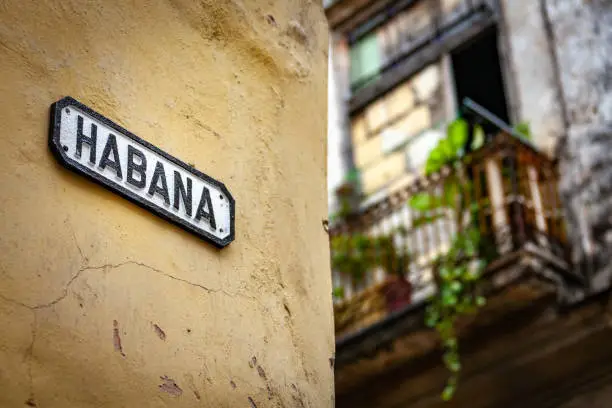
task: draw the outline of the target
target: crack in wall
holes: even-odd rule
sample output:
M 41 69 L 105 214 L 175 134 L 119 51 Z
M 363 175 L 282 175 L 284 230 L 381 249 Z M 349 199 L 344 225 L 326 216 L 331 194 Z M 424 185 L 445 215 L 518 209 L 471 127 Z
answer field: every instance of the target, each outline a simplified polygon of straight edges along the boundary
M 60 296 L 53 300 L 46 303 L 31 305 L 9 297 L 0 293 L 0 298 L 8 302 L 28 309 L 32 311 L 34 318 L 32 325 L 31 337 L 31 341 L 25 352 L 24 359 L 27 365 L 27 373 L 29 388 L 29 398 L 25 402 L 26 406 L 33 407 L 37 407 L 33 382 L 33 376 L 32 371 L 34 347 L 36 339 L 38 320 L 37 311 L 43 309 L 51 307 L 63 300 L 67 297 L 71 286 L 81 275 L 85 271 L 97 270 L 116 269 L 128 265 L 134 265 L 139 266 L 166 277 L 198 288 L 210 293 L 222 293 L 230 297 L 241 296 L 256 301 L 256 298 L 242 293 L 231 293 L 223 289 L 212 289 L 200 284 L 195 283 L 169 274 L 160 269 L 151 266 L 141 262 L 131 260 L 115 264 L 107 264 L 96 266 L 85 266 L 80 268 L 77 273 L 73 275 L 64 287 Z
M 63 300 L 68 296 L 70 286 L 74 283 L 76 279 L 80 277 L 83 272 L 93 270 L 110 270 L 119 268 L 128 265 L 134 265 L 142 267 L 173 280 L 178 281 L 203 290 L 209 293 L 222 293 L 230 297 L 235 297 L 237 296 L 247 298 L 251 300 L 258 301 L 255 297 L 241 293 L 232 293 L 220 288 L 214 289 L 205 286 L 191 281 L 174 276 L 159 269 L 138 261 L 130 260 L 115 264 L 106 264 L 98 266 L 86 266 L 79 269 L 77 273 L 73 275 L 64 287 L 60 296 L 51 301 L 44 303 L 32 305 L 24 303 L 16 299 L 11 298 L 4 295 L 0 294 L 0 298 L 6 301 L 29 309 L 34 311 L 51 307 Z
M 24 405 L 30 407 L 38 407 L 38 403 L 36 399 L 36 393 L 34 389 L 33 373 L 34 355 L 34 347 L 36 340 L 38 325 L 38 311 L 44 309 L 52 307 L 68 297 L 72 285 L 85 271 L 108 270 L 114 270 L 129 265 L 138 266 L 165 277 L 197 288 L 209 293 L 221 293 L 230 297 L 243 297 L 259 303 L 257 298 L 244 293 L 232 293 L 220 288 L 211 288 L 170 274 L 160 269 L 139 261 L 129 260 L 117 263 L 107 263 L 102 265 L 92 266 L 87 264 L 89 258 L 85 254 L 79 243 L 74 229 L 69 219 L 65 219 L 71 234 L 72 238 L 77 249 L 81 260 L 81 266 L 76 273 L 73 274 L 63 288 L 59 296 L 45 303 L 31 304 L 12 298 L 0 293 L 0 298 L 8 302 L 30 310 L 34 317 L 32 325 L 31 336 L 31 341 L 24 353 L 24 362 L 26 365 L 26 373 L 29 390 L 29 396 Z M 122 350 L 120 350 L 121 354 L 125 356 Z

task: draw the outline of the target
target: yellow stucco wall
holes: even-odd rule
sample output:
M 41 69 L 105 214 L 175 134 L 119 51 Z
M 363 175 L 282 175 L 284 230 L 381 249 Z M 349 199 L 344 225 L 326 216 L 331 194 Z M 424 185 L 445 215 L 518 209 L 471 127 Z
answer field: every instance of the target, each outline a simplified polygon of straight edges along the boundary
M 146 1 L 9 0 L 0 2 L 0 327 L 0 407 L 332 407 L 333 392 L 333 340 L 328 240 L 321 223 L 327 213 L 325 173 L 327 34 L 322 5 L 303 0 L 269 2 L 172 0 Z M 47 149 L 49 105 L 67 94 L 74 97 L 140 136 L 227 185 L 237 202 L 236 241 L 221 251 L 58 165 Z

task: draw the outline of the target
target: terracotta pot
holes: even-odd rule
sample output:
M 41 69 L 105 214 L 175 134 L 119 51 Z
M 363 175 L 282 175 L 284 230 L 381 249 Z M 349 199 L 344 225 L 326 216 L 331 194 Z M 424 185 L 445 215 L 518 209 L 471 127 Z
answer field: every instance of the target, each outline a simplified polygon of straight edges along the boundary
M 355 191 L 355 187 L 352 183 L 348 183 L 346 182 L 337 187 L 336 192 L 337 195 L 343 197 L 350 197 Z
M 382 291 L 386 301 L 387 309 L 390 312 L 398 310 L 410 304 L 412 299 L 412 284 L 407 280 L 401 277 L 389 277 L 385 285 L 383 286 Z

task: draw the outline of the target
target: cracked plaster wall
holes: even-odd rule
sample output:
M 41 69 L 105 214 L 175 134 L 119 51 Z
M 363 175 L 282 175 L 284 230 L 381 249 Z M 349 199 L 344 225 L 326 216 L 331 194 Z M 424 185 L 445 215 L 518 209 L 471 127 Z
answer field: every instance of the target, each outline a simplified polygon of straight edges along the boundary
M 269 2 L 172 0 L 150 1 L 6 1 L 0 2 L 0 227 L 0 360 L 0 407 L 324 407 L 333 405 L 333 369 L 329 366 L 334 348 L 328 242 L 321 220 L 326 218 L 326 127 L 327 29 L 321 4 L 301 0 Z M 226 183 L 237 201 L 236 241 L 221 251 L 59 166 L 46 148 L 49 104 L 66 95 L 73 96 L 152 143 Z

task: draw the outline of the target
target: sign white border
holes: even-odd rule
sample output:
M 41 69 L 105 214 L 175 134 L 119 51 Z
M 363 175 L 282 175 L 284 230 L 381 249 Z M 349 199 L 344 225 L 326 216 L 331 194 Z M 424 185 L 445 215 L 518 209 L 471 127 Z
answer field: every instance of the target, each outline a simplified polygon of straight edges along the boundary
M 166 220 L 171 222 L 220 248 L 227 246 L 235 237 L 235 201 L 224 184 L 197 170 L 142 139 L 81 103 L 70 97 L 66 97 L 51 105 L 51 119 L 49 137 L 49 147 L 58 161 L 65 167 L 101 185 Z M 131 185 L 124 180 L 128 171 L 126 163 L 126 151 L 129 145 L 132 150 L 138 150 L 145 156 L 148 163 L 145 173 L 138 174 L 137 169 L 130 169 L 135 180 Z M 159 194 L 160 189 L 137 188 L 139 175 L 150 182 L 156 180 L 156 187 L 165 187 L 167 195 Z M 91 143 L 87 146 L 91 132 L 95 127 L 97 145 L 91 157 L 94 162 L 89 162 Z M 189 192 L 193 199 L 190 211 L 187 211 L 185 196 L 187 181 L 192 188 Z M 76 152 L 77 118 L 79 118 L 82 134 L 80 149 Z M 154 166 L 159 166 L 164 169 L 164 181 L 154 178 Z M 182 180 L 183 187 L 177 194 L 174 183 L 177 178 Z M 109 135 L 113 139 L 111 145 L 114 149 L 105 149 L 109 141 Z M 205 215 L 212 211 L 215 221 L 210 221 Z M 102 156 L 106 157 L 107 167 L 102 162 Z M 208 191 L 210 197 L 205 197 L 204 190 Z M 138 159 L 132 159 L 134 165 L 138 163 Z M 116 155 L 108 150 L 115 150 Z M 174 179 L 168 175 L 174 174 Z

